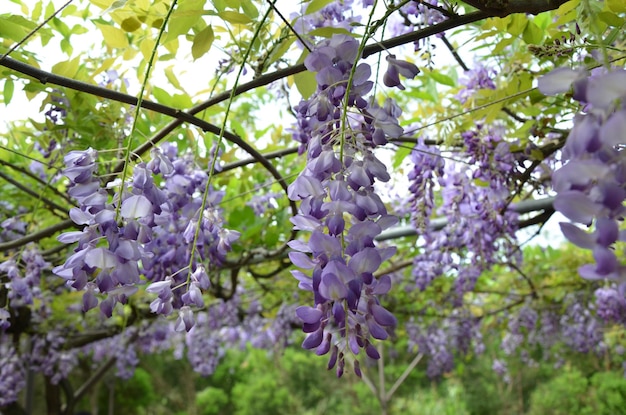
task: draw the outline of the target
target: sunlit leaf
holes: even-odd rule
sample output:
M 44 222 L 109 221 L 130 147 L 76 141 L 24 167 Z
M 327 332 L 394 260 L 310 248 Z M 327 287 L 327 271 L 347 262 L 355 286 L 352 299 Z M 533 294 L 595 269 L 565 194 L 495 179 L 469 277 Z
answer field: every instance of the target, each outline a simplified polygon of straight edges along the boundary
M 213 30 L 211 26 L 209 25 L 201 31 L 194 37 L 192 47 L 192 56 L 195 60 L 202 56 L 209 51 L 215 38 Z
M 129 32 L 133 32 L 141 27 L 141 22 L 135 17 L 131 17 L 122 21 L 121 26 L 124 31 Z
M 305 14 L 311 14 L 316 12 L 320 10 L 333 1 L 334 0 L 312 0 L 308 5 L 306 9 Z
M 248 24 L 252 22 L 252 19 L 246 15 L 238 12 L 230 11 L 224 11 L 217 13 L 219 17 L 232 24 Z
M 3 91 L 3 100 L 5 105 L 9 104 L 13 96 L 14 90 L 14 82 L 11 78 L 7 78 L 5 81 Z
M 128 47 L 128 39 L 124 31 L 116 27 L 109 25 L 104 24 L 96 23 L 96 25 L 101 31 L 106 45 L 112 48 L 117 48 L 122 49 Z

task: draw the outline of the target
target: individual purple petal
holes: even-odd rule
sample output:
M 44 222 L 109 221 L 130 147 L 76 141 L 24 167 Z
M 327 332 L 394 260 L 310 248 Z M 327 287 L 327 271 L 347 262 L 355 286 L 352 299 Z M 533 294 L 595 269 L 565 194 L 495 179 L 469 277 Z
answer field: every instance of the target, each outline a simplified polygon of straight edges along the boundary
M 600 211 L 600 207 L 588 198 L 586 194 L 576 191 L 566 191 L 558 194 L 554 202 L 554 208 L 569 219 L 576 222 L 588 225 L 590 225 L 593 219 L 598 213 Z
M 290 218 L 291 223 L 294 225 L 294 229 L 300 230 L 313 231 L 321 227 L 321 222 L 313 216 L 299 214 Z M 307 251 L 302 252 L 311 252 L 310 249 Z
M 366 318 L 366 322 L 370 333 L 373 337 L 379 340 L 384 340 L 388 338 L 388 334 L 386 330 L 375 321 L 374 320 L 369 314 Z
M 313 324 L 318 323 L 323 315 L 322 311 L 316 308 L 311 307 L 307 306 L 301 306 L 296 309 L 296 314 L 304 323 Z
M 93 291 L 94 290 L 88 290 L 83 294 L 82 303 L 82 312 L 86 312 L 98 306 L 98 300 L 95 295 Z
M 319 291 L 322 296 L 328 300 L 339 301 L 346 298 L 348 294 L 348 290 L 344 283 L 334 274 L 330 273 L 325 273 L 322 279 L 319 287 Z
M 384 275 L 378 279 L 375 287 L 372 293 L 375 295 L 382 295 L 386 294 L 390 291 L 391 287 L 391 279 L 389 275 Z
M 70 232 L 67 232 L 60 234 L 57 238 L 58 241 L 62 243 L 68 244 L 79 241 L 86 234 L 82 231 L 74 231 Z
M 626 144 L 626 109 L 613 113 L 600 129 L 599 136 L 602 143 L 608 146 L 613 147 L 624 144 Z
M 204 307 L 204 300 L 202 296 L 202 293 L 197 283 L 190 283 L 189 286 L 188 291 L 181 296 L 182 301 L 186 305 L 194 305 L 199 308 Z
M 302 345 L 303 348 L 308 350 L 316 348 L 322 343 L 324 331 L 321 328 L 316 331 L 307 335 L 307 336 L 303 342 Z
M 608 275 L 613 273 L 617 270 L 618 264 L 617 259 L 613 250 L 600 246 L 596 246 L 593 251 L 593 255 L 597 265 L 596 272 L 601 275 Z
M 288 255 L 293 265 L 298 266 L 296 267 L 307 269 L 311 269 L 315 267 L 316 263 L 311 260 L 309 256 L 303 253 L 299 252 L 289 252 Z
M 381 259 L 379 254 L 376 248 L 366 248 L 361 251 L 356 253 L 351 259 L 349 263 L 350 268 L 358 275 L 365 273 L 373 273 L 380 267 L 381 263 Z
M 371 307 L 371 311 L 372 315 L 377 323 L 383 326 L 393 326 L 397 325 L 397 320 L 394 315 L 383 307 L 377 304 L 373 304 Z
M 596 220 L 596 229 L 595 233 L 598 244 L 604 247 L 608 247 L 617 241 L 619 237 L 619 227 L 617 221 L 612 219 L 601 218 Z M 590 249 L 593 247 L 584 247 Z
M 327 333 L 322 343 L 318 346 L 316 350 L 316 354 L 320 356 L 325 354 L 329 352 L 331 347 L 332 335 L 331 333 Z
M 309 291 L 313 291 L 312 279 L 308 276 L 302 272 L 297 270 L 291 270 L 292 275 L 299 281 L 299 283 L 298 287 L 301 289 Z
M 328 370 L 332 369 L 335 365 L 337 361 L 338 353 L 338 347 L 336 346 L 332 346 L 331 351 L 331 356 L 330 356 L 327 368 Z
M 93 267 L 102 269 L 111 268 L 118 266 L 119 262 L 114 254 L 108 250 L 103 248 L 95 248 L 89 250 L 85 255 L 85 262 L 89 267 Z
M 579 247 L 587 249 L 591 249 L 595 246 L 595 242 L 593 236 L 571 223 L 567 222 L 559 222 L 562 234 L 572 243 Z
M 589 79 L 586 96 L 589 102 L 596 108 L 607 109 L 618 99 L 626 96 L 626 70 L 619 69 L 597 77 L 592 77 Z
M 180 332 L 184 330 L 189 332 L 195 323 L 193 312 L 189 306 L 182 306 L 179 312 L 179 316 L 175 324 L 175 331 Z
M 303 241 L 297 240 L 292 240 L 287 243 L 289 247 L 297 251 L 301 252 L 310 253 L 311 251 L 310 247 L 305 243 Z
M 121 240 L 116 250 L 115 249 L 115 254 L 124 259 L 138 261 L 141 257 L 141 255 L 136 241 L 126 240 Z
M 122 202 L 121 210 L 120 213 L 123 218 L 129 219 L 142 218 L 147 216 L 154 212 L 152 210 L 152 205 L 149 199 L 142 195 L 133 195 Z
M 112 297 L 108 297 L 107 299 L 103 300 L 100 304 L 100 311 L 108 318 L 112 317 L 113 308 L 114 308 L 117 301 Z
M 304 199 L 310 196 L 321 196 L 325 193 L 320 181 L 313 177 L 303 175 L 299 175 L 293 183 L 289 185 L 288 190 L 288 195 L 289 199 L 295 201 Z
M 375 346 L 369 343 L 368 343 L 366 347 L 365 348 L 366 353 L 371 359 L 378 360 L 380 357 L 380 355 L 378 351 Z
M 345 323 L 345 316 L 346 316 L 343 304 L 342 302 L 336 302 L 333 304 L 332 311 L 333 317 L 335 321 L 335 324 L 341 324 Z
M 69 216 L 71 220 L 75 223 L 79 225 L 84 225 L 89 224 L 91 223 L 93 219 L 93 215 L 82 210 L 78 208 L 71 208 L 69 212 Z
M 328 235 L 324 234 L 316 229 L 312 234 L 309 240 L 309 245 L 311 248 L 313 253 L 316 257 L 320 255 L 324 254 L 328 257 L 335 256 L 341 252 L 341 244 L 339 240 L 335 237 Z
M 538 89 L 545 95 L 555 95 L 566 92 L 569 90 L 573 82 L 585 75 L 584 72 L 565 67 L 555 69 L 538 79 Z
M 191 280 L 197 282 L 200 288 L 205 290 L 209 288 L 211 284 L 205 268 L 202 264 L 201 264 L 196 267 L 195 271 L 191 274 Z
M 159 281 L 151 283 L 146 289 L 146 292 L 160 294 L 166 291 L 170 291 L 171 285 L 171 280 L 167 279 L 168 280 Z

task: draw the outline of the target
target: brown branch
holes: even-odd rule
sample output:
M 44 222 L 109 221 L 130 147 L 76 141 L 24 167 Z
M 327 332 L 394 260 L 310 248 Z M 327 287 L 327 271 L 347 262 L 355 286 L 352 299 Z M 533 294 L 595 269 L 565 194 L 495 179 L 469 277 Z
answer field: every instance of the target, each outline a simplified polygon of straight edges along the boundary
M 2 252 L 22 246 L 30 242 L 34 242 L 49 237 L 53 235 L 57 232 L 67 229 L 71 227 L 76 226 L 72 220 L 68 219 L 41 230 L 37 232 L 32 233 L 21 238 L 6 242 L 0 244 L 0 252 Z
M 504 17 L 511 14 L 518 13 L 524 13 L 537 14 L 556 9 L 569 0 L 462 0 L 466 3 L 480 10 L 498 17 Z

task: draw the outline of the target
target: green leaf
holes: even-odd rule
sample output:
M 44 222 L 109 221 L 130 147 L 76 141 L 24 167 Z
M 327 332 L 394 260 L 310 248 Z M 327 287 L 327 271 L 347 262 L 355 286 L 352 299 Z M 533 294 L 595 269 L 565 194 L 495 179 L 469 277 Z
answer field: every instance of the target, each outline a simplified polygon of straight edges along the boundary
M 320 10 L 333 1 L 334 0 L 312 0 L 307 7 L 305 13 L 305 15 L 314 13 Z
M 192 56 L 195 60 L 202 56 L 209 51 L 215 38 L 213 30 L 211 26 L 209 25 L 198 33 L 196 35 L 193 40 L 192 49 Z
M 7 105 L 9 104 L 13 96 L 14 90 L 14 83 L 12 79 L 8 77 L 5 81 L 3 90 L 3 94 L 4 104 Z
M 298 90 L 302 96 L 303 99 L 307 99 L 316 91 L 317 87 L 317 83 L 316 78 L 314 73 L 307 70 L 294 75 L 294 81 Z
M 608 25 L 614 27 L 620 27 L 624 25 L 624 19 L 620 17 L 613 13 L 605 11 L 601 11 L 603 12 L 598 13 L 597 17 L 602 21 Z
M 185 92 L 182 87 L 178 79 L 177 75 L 175 75 L 173 71 L 172 66 L 170 66 L 165 69 L 165 73 L 166 77 L 172 86 L 173 86 L 177 89 L 183 92 Z
M 623 1 L 625 0 L 605 0 L 605 3 L 609 10 L 610 10 L 616 13 L 622 13 L 626 12 L 626 2 Z
M 251 0 L 242 0 L 241 7 L 245 14 L 251 18 L 252 19 L 256 19 L 259 15 L 258 11 L 256 7 Z
M 492 53 L 496 54 L 502 52 L 506 47 L 510 45 L 514 42 L 515 38 L 509 37 L 510 38 L 505 38 L 499 41 L 493 49 Z
M 271 52 L 267 64 L 270 65 L 275 62 L 282 58 L 289 49 L 296 39 L 295 37 L 291 37 L 284 40 L 275 48 Z
M 544 34 L 543 30 L 538 27 L 533 21 L 529 21 L 524 30 L 523 35 L 523 40 L 528 44 L 541 44 L 543 40 Z
M 14 19 L 10 16 L 2 15 L 4 16 L 0 16 L 0 38 L 10 39 L 16 42 L 20 41 L 27 35 L 29 31 L 22 25 L 16 23 Z
M 229 11 L 218 12 L 218 16 L 224 20 L 232 24 L 248 24 L 253 22 L 249 17 L 244 14 L 237 12 Z
M 170 104 L 172 100 L 172 96 L 166 91 L 163 89 L 159 87 L 153 86 L 152 89 L 152 94 L 155 98 L 157 102 L 165 104 Z
M 70 78 L 74 78 L 78 71 L 79 65 L 79 56 L 71 60 L 62 61 L 52 66 L 51 72 L 58 75 Z
M 434 79 L 437 82 L 441 84 L 453 87 L 457 85 L 456 84 L 454 80 L 450 77 L 446 75 L 440 73 L 436 71 L 431 72 L 427 74 Z
M 399 147 L 395 153 L 393 159 L 393 168 L 396 169 L 400 166 L 405 159 L 409 156 L 412 150 L 412 149 L 407 146 L 402 146 L 404 147 Z
M 329 38 L 336 34 L 345 34 L 354 37 L 360 37 L 354 34 L 343 28 L 327 27 L 321 27 L 308 32 L 308 36 L 317 36 Z
M 102 33 L 104 40 L 105 44 L 109 47 L 123 49 L 129 46 L 128 39 L 124 31 L 114 26 L 96 23 L 96 25 Z
M 133 32 L 137 30 L 141 27 L 141 21 L 134 16 L 127 18 L 122 21 L 121 26 L 122 29 L 127 32 Z

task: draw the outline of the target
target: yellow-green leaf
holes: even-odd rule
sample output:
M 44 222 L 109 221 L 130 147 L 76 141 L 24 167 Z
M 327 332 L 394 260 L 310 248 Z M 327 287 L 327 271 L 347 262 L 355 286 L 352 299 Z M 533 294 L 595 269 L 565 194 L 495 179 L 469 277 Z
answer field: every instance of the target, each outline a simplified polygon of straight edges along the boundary
M 135 17 L 133 17 L 135 16 L 124 19 L 121 24 L 122 29 L 127 32 L 132 32 L 140 28 L 141 26 L 141 21 Z
M 0 38 L 10 39 L 16 42 L 20 41 L 27 35 L 29 31 L 23 26 L 14 22 L 11 16 L 0 16 Z
M 7 105 L 9 104 L 13 96 L 14 90 L 14 83 L 12 79 L 8 78 L 5 81 L 3 91 L 3 96 L 4 104 Z
M 232 24 L 248 24 L 252 22 L 250 18 L 244 14 L 237 12 L 229 11 L 218 12 L 218 16 L 224 20 Z
M 307 7 L 307 8 L 304 15 L 309 14 L 316 12 L 320 10 L 330 3 L 331 3 L 332 0 L 312 0 Z
M 308 36 L 316 36 L 325 37 L 329 38 L 336 34 L 345 34 L 350 36 L 357 37 L 358 36 L 343 28 L 333 27 L 320 27 L 322 28 L 317 28 L 308 32 Z
M 52 66 L 51 71 L 55 74 L 66 77 L 70 78 L 74 78 L 78 71 L 79 65 L 79 57 L 66 61 L 62 61 Z
M 209 25 L 198 33 L 196 35 L 193 40 L 192 49 L 192 56 L 195 60 L 202 56 L 209 51 L 214 40 L 214 33 L 212 27 Z
M 315 92 L 317 88 L 317 84 L 314 72 L 304 71 L 294 75 L 294 81 L 298 90 L 302 96 L 303 99 L 307 99 Z
M 608 25 L 614 27 L 621 27 L 624 23 L 624 19 L 623 19 L 615 14 L 610 12 L 604 11 L 598 13 L 597 17 L 602 21 Z
M 128 39 L 124 31 L 114 26 L 96 23 L 97 27 L 99 28 L 103 35 L 104 41 L 106 45 L 112 48 L 118 48 L 120 49 L 128 47 Z
M 616 13 L 621 13 L 626 12 L 626 2 L 623 1 L 625 0 L 605 0 L 608 9 Z
M 523 35 L 523 40 L 528 44 L 541 44 L 543 39 L 544 33 L 533 21 L 529 21 L 524 30 Z

